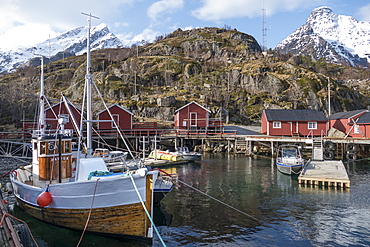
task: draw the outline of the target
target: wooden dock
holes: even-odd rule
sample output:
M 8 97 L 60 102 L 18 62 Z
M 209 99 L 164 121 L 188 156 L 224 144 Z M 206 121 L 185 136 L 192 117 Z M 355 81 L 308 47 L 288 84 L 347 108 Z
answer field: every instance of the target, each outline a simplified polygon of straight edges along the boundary
M 344 165 L 341 160 L 329 160 L 321 161 L 313 160 L 307 164 L 307 165 L 302 171 L 298 178 L 299 184 L 309 185 L 314 186 L 325 186 L 341 188 L 350 188 L 350 181 Z
M 19 236 L 18 233 L 14 227 L 11 219 L 8 215 L 7 209 L 6 208 L 4 204 L 4 201 L 1 195 L 0 200 L 0 208 L 1 224 L 2 222 L 0 229 L 0 246 L 9 247 L 21 247 L 26 246 L 21 244 L 21 241 Z

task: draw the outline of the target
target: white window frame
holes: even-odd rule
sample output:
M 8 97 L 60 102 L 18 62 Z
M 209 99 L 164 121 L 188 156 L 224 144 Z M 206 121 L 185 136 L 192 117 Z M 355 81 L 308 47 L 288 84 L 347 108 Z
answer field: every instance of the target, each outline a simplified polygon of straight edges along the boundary
M 120 115 L 118 114 L 112 114 L 112 116 L 117 125 L 119 126 Z M 111 128 L 115 128 L 114 122 L 112 120 L 111 124 Z
M 281 128 L 281 122 L 279 121 L 273 121 L 273 128 L 276 129 Z
M 197 112 L 190 112 L 190 127 L 197 127 L 197 123 L 198 123 L 197 119 L 198 115 Z
M 317 128 L 317 122 L 308 122 L 308 129 L 312 130 L 316 130 Z

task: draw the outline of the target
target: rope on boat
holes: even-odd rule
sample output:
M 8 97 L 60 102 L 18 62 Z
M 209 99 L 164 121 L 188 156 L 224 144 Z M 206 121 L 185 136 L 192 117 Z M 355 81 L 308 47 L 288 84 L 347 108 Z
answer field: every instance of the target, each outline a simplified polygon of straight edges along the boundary
M 36 247 L 38 247 L 38 245 L 32 234 L 32 233 L 26 222 L 23 221 L 8 213 L 4 213 L 1 219 L 0 225 L 1 227 L 5 219 L 5 216 L 8 216 L 22 223 L 26 226 L 31 237 Z
M 163 240 L 158 230 L 155 225 L 153 220 L 150 215 L 139 192 L 134 180 L 130 172 L 129 175 L 130 177 L 136 192 L 144 209 L 144 210 L 152 225 L 155 231 L 163 246 L 167 246 L 166 245 Z
M 203 192 L 196 188 L 186 183 L 185 182 L 178 179 L 176 180 L 183 184 L 196 191 L 214 200 L 232 209 L 244 215 L 249 217 L 254 220 L 260 223 L 261 223 L 261 221 L 253 216 L 246 213 L 230 205 L 209 195 L 204 192 Z
M 92 210 L 95 198 L 97 186 L 98 185 L 98 181 L 101 179 L 99 177 L 96 181 L 94 191 L 92 200 L 91 205 L 88 216 L 87 220 L 85 224 L 85 226 L 79 241 L 77 245 L 75 246 L 77 247 L 79 246 L 82 240 L 88 225 L 88 223 L 89 223 Z

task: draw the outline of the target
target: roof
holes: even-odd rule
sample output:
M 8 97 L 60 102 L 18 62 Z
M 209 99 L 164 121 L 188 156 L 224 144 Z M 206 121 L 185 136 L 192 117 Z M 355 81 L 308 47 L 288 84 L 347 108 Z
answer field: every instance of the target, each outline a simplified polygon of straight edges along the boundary
M 364 112 L 368 112 L 368 110 L 364 109 L 360 110 L 357 110 L 344 112 L 340 112 L 333 114 L 330 116 L 329 115 L 329 120 L 340 119 L 347 119 L 352 118 L 359 114 Z
M 265 109 L 264 112 L 268 121 L 297 121 L 301 122 L 314 121 L 327 121 L 327 119 L 323 113 L 319 111 L 310 109 L 294 109 L 290 110 L 286 109 Z
M 57 106 L 61 105 L 61 103 L 63 107 L 64 103 L 63 101 L 61 102 L 59 102 L 53 105 L 46 108 L 45 111 L 49 110 L 56 107 Z M 77 107 L 73 104 L 68 101 L 67 103 L 74 108 L 80 112 L 81 112 L 81 109 Z
M 212 112 L 194 101 L 193 101 L 176 110 L 175 113 L 192 104 L 195 104 L 200 107 L 209 112 Z
M 367 112 L 365 113 L 359 117 L 356 123 L 359 124 L 370 124 L 370 112 Z
M 132 115 L 134 115 L 134 114 L 121 106 L 117 104 L 113 104 L 107 108 L 109 109 L 115 106 L 116 106 L 123 110 Z M 99 115 L 104 112 L 108 110 L 106 109 L 103 110 L 97 113 L 97 115 Z

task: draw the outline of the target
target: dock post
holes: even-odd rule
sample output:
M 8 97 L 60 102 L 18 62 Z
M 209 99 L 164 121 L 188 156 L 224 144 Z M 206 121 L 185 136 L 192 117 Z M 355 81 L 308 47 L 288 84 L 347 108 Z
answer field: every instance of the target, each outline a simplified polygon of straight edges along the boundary
M 274 156 L 274 143 L 275 142 L 271 141 L 271 154 L 273 158 Z

